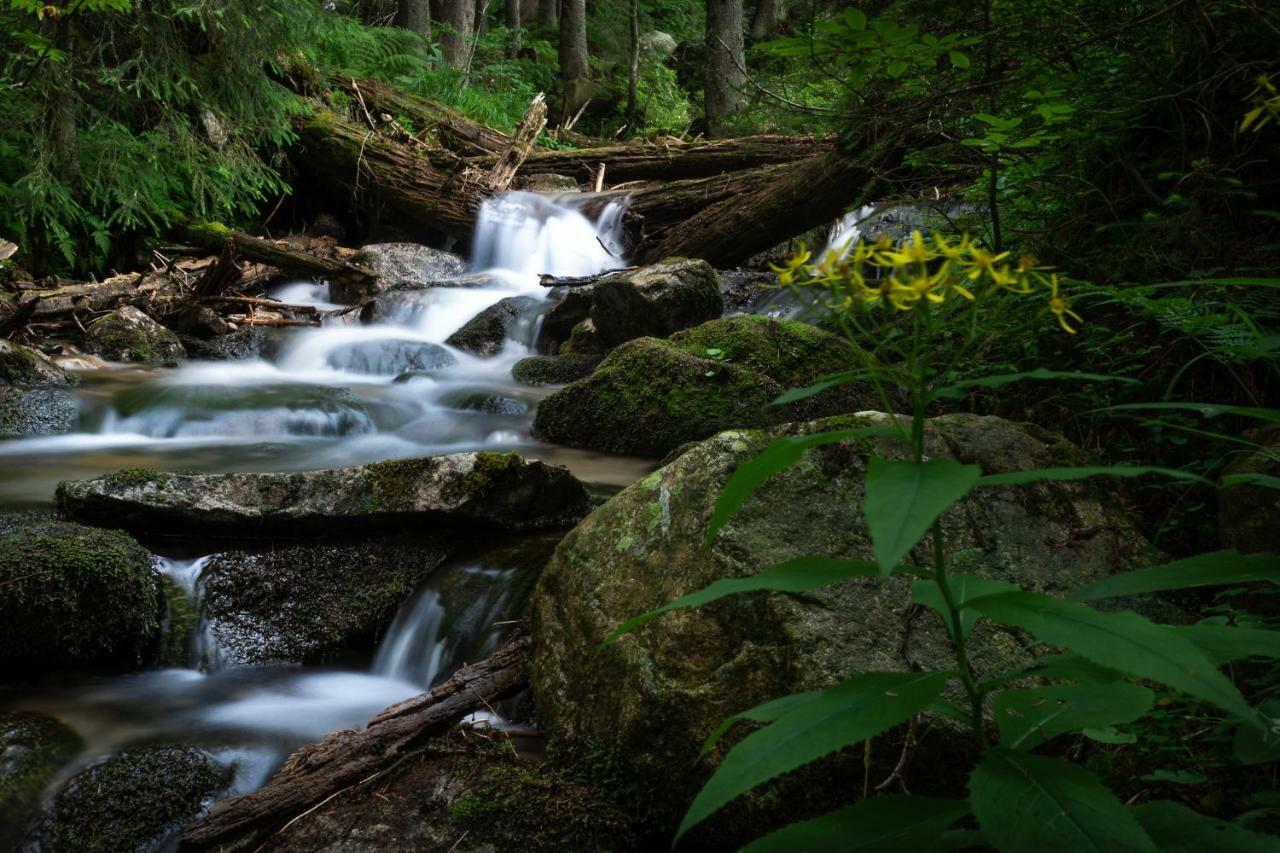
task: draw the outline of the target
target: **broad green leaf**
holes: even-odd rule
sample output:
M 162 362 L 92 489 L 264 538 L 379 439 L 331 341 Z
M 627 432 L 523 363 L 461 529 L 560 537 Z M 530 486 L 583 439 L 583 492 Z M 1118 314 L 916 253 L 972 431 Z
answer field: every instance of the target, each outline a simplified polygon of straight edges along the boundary
M 1138 739 L 1136 735 L 1129 733 L 1123 733 L 1112 727 L 1099 727 L 1095 728 L 1085 728 L 1081 730 L 1082 734 L 1092 740 L 1100 743 L 1112 745 L 1120 745 L 1136 743 Z
M 1028 678 L 1038 678 L 1077 682 L 1104 684 L 1115 682 L 1124 678 L 1123 674 L 1109 668 L 1101 666 L 1079 655 L 1065 654 L 1057 654 L 1042 657 L 1028 665 L 992 677 L 980 683 L 979 687 L 983 693 L 988 693 L 1014 682 Z
M 968 599 L 1019 589 L 1015 584 L 983 578 L 972 574 L 957 573 L 947 575 L 948 584 L 957 606 L 961 608 Z M 936 610 L 942 617 L 948 633 L 953 634 L 949 612 L 941 590 L 935 580 L 926 578 L 914 582 L 911 590 L 913 602 Z M 962 634 L 967 637 L 979 617 L 974 610 L 962 610 L 960 616 Z
M 978 482 L 977 486 L 997 486 L 1018 485 L 1045 480 L 1060 481 L 1070 481 L 1099 476 L 1134 477 L 1152 474 L 1164 476 L 1173 479 L 1189 481 L 1212 485 L 1210 480 L 1183 470 L 1149 466 L 1098 466 L 1096 467 L 1069 467 L 1040 469 L 1025 471 L 1017 471 L 983 476 Z
M 871 456 L 865 483 L 864 512 L 876 557 L 883 573 L 887 575 L 912 549 L 940 514 L 970 491 L 982 475 L 978 465 L 966 465 L 951 459 L 937 459 L 921 462 L 887 459 Z
M 919 713 L 940 693 L 953 672 L 898 673 L 877 672 L 854 676 L 780 716 L 776 721 L 749 735 L 732 748 L 690 806 L 676 834 L 677 839 L 726 804 L 764 782 L 852 744 L 868 740 Z
M 1280 698 L 1267 698 L 1259 706 L 1259 715 L 1265 724 L 1261 727 L 1243 725 L 1238 728 L 1233 741 L 1233 750 L 1237 758 L 1245 764 L 1273 763 L 1280 760 Z
M 1232 682 L 1216 669 L 1212 661 L 1190 640 L 1165 626 L 1158 625 L 1132 612 L 1101 612 L 1083 605 L 1029 592 L 1010 592 L 970 600 L 968 605 L 994 621 L 1022 628 L 1043 642 L 1063 647 L 1098 664 L 1141 678 L 1160 682 L 1225 710 L 1242 720 L 1257 725 L 1258 719 Z
M 948 849 L 942 842 L 948 827 L 969 812 L 968 802 L 960 800 L 904 795 L 886 795 L 865 799 L 851 806 L 833 811 L 814 819 L 791 824 L 756 840 L 742 848 L 741 853 L 879 853 L 928 853 Z
M 908 63 L 901 60 L 890 63 L 888 67 L 887 72 L 890 77 L 898 78 L 908 70 Z
M 1236 627 L 1209 622 L 1203 622 L 1187 626 L 1170 626 L 1174 632 L 1188 639 L 1201 649 L 1216 666 L 1252 657 L 1280 659 L 1280 632 L 1257 628 Z
M 1280 489 L 1280 477 L 1277 477 L 1259 473 L 1241 473 L 1224 476 L 1221 480 L 1223 486 L 1242 485 L 1255 485 L 1273 489 Z
M 1119 574 L 1094 583 L 1071 593 L 1067 598 L 1077 601 L 1091 600 L 1205 586 L 1226 585 L 1254 581 L 1268 581 L 1280 584 L 1280 555 L 1264 554 L 1244 555 L 1235 550 L 1221 550 L 1187 558 L 1163 565 Z
M 876 564 L 865 561 L 837 559 L 819 556 L 801 556 L 767 568 L 756 574 L 744 577 L 721 579 L 700 590 L 681 597 L 660 607 L 627 620 L 604 639 L 601 645 L 606 645 L 664 613 L 677 609 L 698 607 L 731 594 L 755 591 L 804 592 L 850 578 L 879 575 L 879 568 Z
M 1121 404 L 1108 407 L 1100 411 L 1143 411 L 1160 410 L 1193 411 L 1210 418 L 1225 415 L 1233 415 L 1275 422 L 1280 422 L 1280 409 L 1256 408 L 1204 403 L 1182 403 L 1147 403 Z
M 1059 685 L 1002 691 L 995 696 L 992 706 L 999 732 L 1001 745 L 1011 749 L 1028 750 L 1062 734 L 1090 727 L 1106 726 L 1133 721 L 1147 712 L 1154 703 L 1155 695 L 1147 688 L 1124 682 L 1105 684 L 1081 684 Z
M 865 29 L 867 24 L 867 17 L 865 13 L 860 10 L 853 8 L 844 9 L 842 16 L 843 21 L 848 28 L 853 31 L 861 31 Z
M 999 748 L 988 750 L 970 778 L 970 803 L 984 836 L 1002 853 L 1157 853 L 1157 848 L 1136 819 L 1110 790 L 1084 769 L 1055 759 Z
M 823 379 L 818 382 L 806 387 L 788 390 L 772 401 L 771 405 L 780 406 L 812 397 L 830 388 L 867 378 L 869 371 L 854 371 L 831 376 Z
M 897 431 L 891 427 L 874 426 L 796 436 L 787 436 L 776 439 L 755 457 L 740 464 L 733 473 L 718 497 L 705 541 L 708 545 L 720 530 L 741 507 L 757 488 L 772 476 L 796 463 L 808 448 L 835 443 L 858 437 L 896 435 Z
M 948 53 L 952 66 L 958 68 L 969 68 L 971 63 L 968 57 L 964 53 L 957 51 L 952 51 Z
M 821 691 L 809 691 L 788 695 L 764 702 L 748 710 L 731 716 L 721 723 L 704 742 L 700 751 L 700 757 L 706 754 L 737 722 L 746 721 L 769 723 L 796 707 L 821 695 Z
M 1130 810 L 1162 853 L 1278 853 L 1280 849 L 1280 838 L 1251 832 L 1230 822 L 1202 815 L 1183 805 L 1169 801 L 1156 801 L 1133 806 Z
M 951 398 L 962 397 L 968 389 L 977 387 L 994 388 L 1016 382 L 1028 380 L 1045 380 L 1066 379 L 1097 382 L 1112 381 L 1138 385 L 1137 380 L 1126 377 L 1088 373 L 1064 371 L 1054 371 L 1041 368 L 1025 372 L 996 375 L 962 381 L 935 391 L 933 396 L 941 398 Z

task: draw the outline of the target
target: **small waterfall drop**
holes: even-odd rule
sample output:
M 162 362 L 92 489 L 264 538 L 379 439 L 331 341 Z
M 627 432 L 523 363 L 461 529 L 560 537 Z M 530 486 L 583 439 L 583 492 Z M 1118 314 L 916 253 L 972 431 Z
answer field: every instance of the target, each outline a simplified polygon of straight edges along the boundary
M 471 264 L 477 270 L 501 269 L 533 275 L 585 276 L 622 266 L 621 227 L 625 206 L 618 202 L 611 202 L 594 223 L 574 204 L 572 195 L 550 197 L 528 192 L 510 192 L 485 201 L 478 214 Z
M 394 680 L 430 686 L 438 675 L 444 650 L 440 634 L 446 615 L 437 591 L 428 588 L 406 607 L 401 609 L 378 650 L 373 665 L 374 673 Z

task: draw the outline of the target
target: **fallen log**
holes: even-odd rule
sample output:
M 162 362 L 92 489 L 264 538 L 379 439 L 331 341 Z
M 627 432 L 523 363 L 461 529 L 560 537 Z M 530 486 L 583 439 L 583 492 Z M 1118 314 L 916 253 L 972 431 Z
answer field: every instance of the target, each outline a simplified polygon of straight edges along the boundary
M 500 156 L 511 143 L 511 137 L 507 134 L 471 120 L 460 113 L 435 101 L 418 97 L 376 80 L 366 78 L 357 81 L 350 78 L 336 76 L 330 79 L 331 85 L 363 101 L 367 108 L 380 119 L 384 113 L 388 118 L 399 116 L 408 119 L 413 126 L 410 130 L 414 138 L 430 147 L 447 149 L 462 157 Z
M 285 241 L 275 241 L 253 236 L 220 224 L 189 219 L 176 227 L 177 234 L 186 240 L 211 251 L 222 252 L 229 246 L 234 255 L 277 268 L 287 274 L 302 277 L 354 283 L 368 282 L 377 278 L 375 272 L 340 259 L 324 257 L 317 254 L 298 250 Z
M 515 694 L 528 684 L 527 663 L 530 644 L 528 637 L 511 640 L 489 658 L 459 670 L 449 680 L 429 692 L 388 708 L 372 720 L 363 731 L 337 731 L 319 742 L 297 751 L 262 789 L 221 802 L 183 834 L 178 849 L 187 851 L 241 849 L 258 843 L 292 819 L 350 787 L 356 786 L 392 766 L 417 746 L 451 728 L 469 713 Z

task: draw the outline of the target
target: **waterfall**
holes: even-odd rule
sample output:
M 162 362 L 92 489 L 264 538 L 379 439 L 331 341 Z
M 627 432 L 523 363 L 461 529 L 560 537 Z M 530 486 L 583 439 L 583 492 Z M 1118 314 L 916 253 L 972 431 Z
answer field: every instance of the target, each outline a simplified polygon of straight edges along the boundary
M 472 256 L 472 267 L 478 270 L 499 269 L 534 275 L 584 276 L 623 266 L 621 243 L 622 217 L 626 207 L 618 202 L 611 202 L 594 223 L 574 204 L 572 194 L 553 198 L 529 192 L 510 192 L 485 201 L 478 214 Z
M 431 685 L 439 673 L 444 649 L 441 634 L 445 613 L 437 591 L 427 589 L 399 613 L 377 651 L 373 665 L 374 673 L 385 677 L 426 687 Z

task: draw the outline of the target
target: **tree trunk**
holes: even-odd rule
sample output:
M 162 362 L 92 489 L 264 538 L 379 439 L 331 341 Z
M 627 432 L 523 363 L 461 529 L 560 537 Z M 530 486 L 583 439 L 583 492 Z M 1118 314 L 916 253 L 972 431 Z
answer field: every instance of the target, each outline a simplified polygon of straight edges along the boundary
M 704 108 L 708 137 L 724 136 L 726 123 L 738 110 L 742 101 L 742 91 L 745 81 L 744 69 L 743 16 L 742 0 L 706 0 L 706 38 L 708 53 L 704 73 Z
M 505 0 L 505 25 L 509 33 L 510 40 L 508 50 L 510 56 L 515 57 L 521 48 L 522 18 L 521 0 Z
M 563 0 L 559 32 L 559 58 L 560 76 L 564 96 L 562 114 L 566 118 L 572 116 L 590 97 L 588 54 L 586 35 L 586 21 L 585 0 Z
M 488 0 L 475 0 L 475 17 L 473 29 L 473 36 L 478 37 L 488 32 L 488 20 L 487 16 L 488 4 Z M 474 51 L 474 45 L 471 50 Z M 472 44 L 474 44 L 474 38 Z
M 445 22 L 447 26 L 441 34 L 442 55 L 445 62 L 452 67 L 465 70 L 470 58 L 470 47 L 474 28 L 475 8 L 475 0 L 445 0 Z
M 409 117 L 419 137 L 429 128 L 442 146 L 461 156 L 472 157 L 503 154 L 510 142 L 509 136 L 479 123 L 444 105 L 408 94 L 387 84 L 368 78 L 355 81 L 351 79 L 334 76 L 329 81 L 332 86 L 343 89 L 354 99 L 362 100 L 374 115 L 384 114 Z
M 449 680 L 425 694 L 390 707 L 373 719 L 363 731 L 339 731 L 293 754 L 265 787 L 249 794 L 222 801 L 181 836 L 180 851 L 249 848 L 278 827 L 321 802 L 388 769 L 426 740 L 449 730 L 467 714 L 514 694 L 528 684 L 527 665 L 530 641 L 524 637 L 508 643 L 489 658 L 459 670 Z
M 539 0 L 538 17 L 538 24 L 540 28 L 549 34 L 558 30 L 559 23 L 559 0 Z
M 782 0 L 757 0 L 751 26 L 750 39 L 752 43 L 764 40 L 771 35 L 781 19 L 782 9 Z
M 424 39 L 431 40 L 431 10 L 429 0 L 398 0 L 398 8 L 396 20 L 397 25 L 421 35 Z
M 633 127 L 639 123 L 638 86 L 639 78 L 640 50 L 639 15 L 639 0 L 631 0 L 629 14 L 629 62 L 628 93 L 626 111 L 626 119 Z

